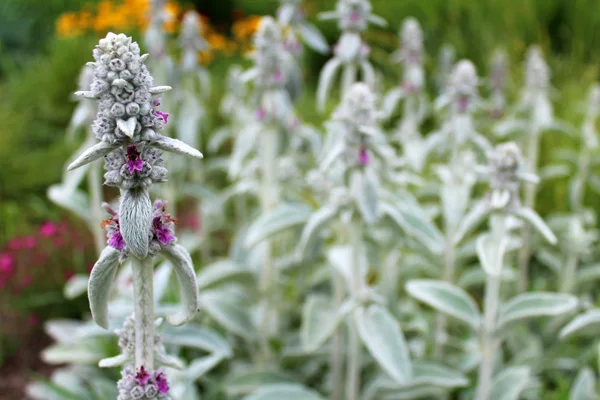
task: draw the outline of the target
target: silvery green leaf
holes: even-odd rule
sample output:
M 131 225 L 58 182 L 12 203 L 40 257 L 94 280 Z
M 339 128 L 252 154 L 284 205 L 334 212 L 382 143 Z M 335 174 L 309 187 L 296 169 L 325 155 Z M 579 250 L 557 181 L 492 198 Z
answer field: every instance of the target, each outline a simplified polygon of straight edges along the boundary
M 191 258 L 187 250 L 180 245 L 176 244 L 163 247 L 160 253 L 166 257 L 170 262 L 176 275 L 180 285 L 181 301 L 183 304 L 183 309 L 175 315 L 168 315 L 166 319 L 172 325 L 181 325 L 193 319 L 198 309 L 198 290 L 195 273 Z
M 412 280 L 406 283 L 406 289 L 410 295 L 441 312 L 457 318 L 466 323 L 475 330 L 479 329 L 481 322 L 481 316 L 476 303 L 471 296 L 462 289 L 448 282 L 432 280 Z
M 370 14 L 368 18 L 368 21 L 380 27 L 385 27 L 388 25 L 386 20 L 378 15 Z
M 557 238 L 551 230 L 546 224 L 543 220 L 534 210 L 527 208 L 519 208 L 515 213 L 516 215 L 532 225 L 550 244 L 557 244 Z
M 572 172 L 570 166 L 561 164 L 555 164 L 557 165 L 552 165 L 544 167 L 540 170 L 538 175 L 542 180 L 559 179 L 565 178 L 571 176 Z
M 345 150 L 345 145 L 343 139 L 339 138 L 340 140 L 335 141 L 328 149 L 325 153 L 325 155 L 320 162 L 320 166 L 319 167 L 321 171 L 327 171 L 332 165 L 340 156 Z
M 376 80 L 375 72 L 372 65 L 367 61 L 361 61 L 360 65 L 364 82 L 370 87 L 372 88 L 375 86 Z
M 413 362 L 413 378 L 409 385 L 415 385 L 419 384 L 428 385 L 432 385 L 438 387 L 452 388 L 461 387 L 465 387 L 469 385 L 469 380 L 460 372 L 456 370 L 439 363 L 431 361 L 420 360 Z
M 327 20 L 336 19 L 340 17 L 338 13 L 335 11 L 330 11 L 326 12 L 320 12 L 317 16 L 318 19 L 321 20 Z
M 76 274 L 69 278 L 63 289 L 63 295 L 68 299 L 73 299 L 82 295 L 87 292 L 88 280 L 89 280 L 87 275 L 80 274 Z
M 136 117 L 132 117 L 127 120 L 119 119 L 117 121 L 117 128 L 124 134 L 129 138 L 133 138 L 137 124 L 137 119 Z
M 36 381 L 28 384 L 25 389 L 26 395 L 28 396 L 27 398 L 34 400 L 65 400 L 65 389 L 59 387 L 50 382 L 42 381 Z M 82 399 L 75 397 L 75 399 L 79 400 L 83 400 Z M 74 393 L 70 395 L 75 396 Z
M 255 336 L 255 330 L 248 312 L 248 299 L 238 292 L 230 290 L 212 290 L 210 291 L 205 291 L 200 295 L 199 302 L 200 308 L 208 314 L 229 331 L 237 335 L 250 339 Z
M 576 279 L 578 285 L 584 285 L 587 283 L 592 283 L 592 285 L 596 281 L 600 279 L 600 264 L 591 264 L 587 265 L 583 265 L 577 269 Z
M 540 249 L 536 254 L 536 259 L 549 268 L 553 273 L 559 274 L 563 267 L 563 261 L 559 255 L 549 251 L 545 249 Z M 600 275 L 600 269 L 599 272 Z
M 569 393 L 569 400 L 593 400 L 598 398 L 598 394 L 596 391 L 596 378 L 593 372 L 590 368 L 583 368 L 578 374 Z
M 350 245 L 345 245 L 341 246 L 332 246 L 327 253 L 327 259 L 329 263 L 345 280 L 349 288 L 352 287 L 353 278 L 351 270 L 353 261 L 352 256 L 353 251 Z M 367 261 L 363 251 L 363 256 L 360 262 L 360 269 L 364 278 L 367 272 Z
M 475 204 L 471 210 L 464 217 L 456 232 L 454 239 L 454 243 L 457 244 L 469 233 L 480 224 L 489 213 L 490 213 L 491 209 L 487 202 L 484 200 Z
M 201 291 L 232 283 L 250 284 L 254 281 L 255 275 L 250 269 L 244 268 L 233 261 L 229 260 L 222 260 L 203 267 L 197 274 L 197 282 L 198 286 Z
M 332 300 L 325 296 L 316 294 L 310 294 L 307 298 L 304 304 L 302 314 L 302 323 L 300 331 L 300 338 L 303 349 L 309 352 L 316 351 L 335 331 L 339 325 L 344 315 L 334 308 Z
M 519 396 L 526 386 L 530 378 L 531 372 L 529 367 L 520 366 L 518 367 L 511 367 L 504 370 L 497 375 L 493 381 L 489 399 L 492 400 L 518 400 Z
M 246 158 L 252 151 L 258 143 L 258 138 L 262 128 L 260 124 L 254 123 L 250 123 L 246 128 L 241 131 L 235 141 L 230 161 L 229 172 L 229 176 L 232 178 L 236 177 L 243 171 L 243 163 Z
M 283 26 L 289 25 L 290 22 L 295 12 L 295 6 L 291 4 L 283 4 L 278 8 L 277 13 L 277 18 L 280 24 Z
M 83 152 L 79 157 L 68 166 L 68 171 L 78 168 L 106 155 L 118 147 L 120 145 L 111 144 L 101 141 Z
M 318 29 L 313 25 L 306 22 L 298 24 L 297 28 L 300 35 L 304 42 L 312 49 L 322 54 L 327 54 L 329 51 L 329 46 L 326 39 Z
M 78 91 L 74 93 L 75 96 L 87 99 L 91 99 L 96 100 L 98 99 L 97 95 L 90 91 Z
M 359 210 L 367 224 L 372 224 L 376 222 L 379 216 L 379 200 L 377 183 L 373 177 L 365 171 L 356 171 L 351 175 L 350 190 L 355 200 Z
M 477 252 L 479 260 L 484 270 L 489 274 L 495 276 L 499 276 L 501 272 L 503 265 L 504 256 L 506 252 L 509 241 L 508 237 L 503 237 L 498 240 L 491 234 L 487 233 L 479 236 L 476 243 Z
M 41 356 L 42 360 L 49 364 L 63 364 L 67 363 L 82 364 L 95 364 L 108 355 L 103 352 L 102 346 L 99 346 L 101 342 L 88 340 L 81 340 L 75 343 L 60 343 L 54 344 L 42 351 Z
M 177 137 L 185 143 L 188 143 L 191 147 L 195 148 L 199 146 L 199 139 L 198 141 L 200 127 L 198 122 L 204 118 L 204 111 L 195 96 L 187 96 L 183 100 L 179 112 L 180 113 L 177 119 Z
M 154 273 L 154 299 L 155 303 L 159 303 L 165 294 L 167 290 L 172 271 L 172 267 L 169 261 L 165 261 L 159 265 L 156 269 Z
M 172 368 L 178 370 L 183 370 L 185 366 L 182 360 L 177 357 L 167 354 L 161 351 L 162 352 L 155 352 L 155 359 L 158 364 L 162 366 Z
M 230 127 L 222 127 L 214 131 L 209 141 L 207 148 L 210 153 L 216 153 L 223 145 L 227 140 L 233 136 L 233 133 Z
M 330 205 L 326 205 L 311 214 L 302 232 L 300 240 L 296 251 L 299 258 L 304 259 L 307 255 L 307 250 L 311 248 L 318 237 L 321 229 L 338 214 L 338 207 Z
M 413 372 L 409 350 L 400 326 L 397 320 L 383 307 L 379 305 L 374 304 L 370 306 L 357 308 L 354 312 L 355 321 L 359 335 L 363 343 L 384 371 L 398 383 L 408 383 L 412 378 Z
M 230 396 L 239 396 L 253 392 L 262 387 L 274 384 L 280 384 L 286 382 L 293 383 L 295 379 L 286 373 L 280 371 L 274 370 L 251 369 L 245 371 L 237 372 L 237 374 L 226 380 L 224 386 L 226 393 Z
M 245 244 L 249 249 L 257 245 L 257 244 L 282 232 L 303 224 L 308 220 L 311 214 L 311 208 L 304 204 L 300 203 L 283 203 L 273 210 L 260 216 L 257 220 L 250 225 L 246 234 Z
M 211 355 L 195 359 L 190 364 L 185 370 L 185 374 L 187 378 L 191 381 L 195 382 L 196 381 L 219 364 L 224 358 L 223 354 L 216 353 Z
M 108 329 L 109 324 L 108 315 L 108 300 L 112 283 L 114 280 L 118 269 L 120 252 L 112 247 L 106 247 L 102 252 L 98 260 L 93 267 L 88 284 L 88 294 L 91 312 L 94 320 L 101 327 Z
M 106 358 L 103 359 L 98 362 L 98 366 L 101 368 L 112 368 L 122 366 L 131 361 L 128 357 L 123 354 L 121 354 L 114 357 Z
M 324 111 L 325 104 L 328 96 L 331 90 L 331 86 L 335 77 L 335 75 L 342 63 L 340 59 L 336 58 L 332 58 L 325 64 L 320 73 L 317 90 L 317 108 L 320 112 Z
M 424 213 L 413 205 L 406 203 L 398 203 L 394 205 L 385 202 L 381 202 L 380 207 L 383 214 L 387 215 L 405 232 L 412 236 L 429 249 L 433 254 L 441 254 L 444 244 L 444 238 L 437 228 L 424 214 Z
M 130 190 L 122 190 L 119 209 L 119 216 L 120 230 L 124 240 L 130 253 L 139 259 L 143 259 L 147 256 L 149 247 L 149 233 L 151 229 L 152 221 L 152 204 L 147 191 L 141 188 L 135 188 Z
M 396 107 L 398 103 L 404 96 L 405 92 L 400 88 L 394 88 L 387 93 L 384 99 L 382 108 L 383 114 L 386 118 L 390 117 Z
M 581 335 L 593 337 L 597 335 L 600 328 L 600 309 L 592 309 L 578 315 L 570 322 L 562 328 L 559 334 L 560 338 L 564 339 L 573 335 Z
M 166 92 L 171 90 L 172 88 L 169 86 L 155 86 L 157 87 L 152 87 L 147 90 L 152 94 L 158 94 Z
M 362 42 L 359 34 L 352 32 L 344 32 L 338 41 L 336 57 L 338 57 L 342 60 L 347 61 L 355 59 L 358 56 Z
M 506 137 L 512 133 L 520 131 L 525 132 L 527 129 L 527 125 L 524 121 L 512 119 L 508 119 L 501 122 L 494 127 L 493 130 L 496 136 L 502 137 Z
M 266 386 L 262 386 L 254 393 L 243 398 L 243 400 L 280 400 L 284 399 L 289 400 L 326 400 L 319 393 L 315 391 L 298 384 L 293 384 L 279 383 Z
M 164 324 L 160 329 L 161 336 L 164 343 L 179 346 L 191 347 L 203 350 L 209 352 L 222 355 L 228 358 L 232 356 L 233 352 L 230 343 L 217 332 L 209 328 L 204 327 L 194 323 L 189 323 L 184 326 L 176 327 Z
M 170 152 L 202 159 L 203 157 L 202 153 L 194 148 L 179 140 L 161 135 L 157 135 L 156 139 L 150 145 L 164 151 Z
M 577 307 L 578 301 L 576 297 L 568 294 L 560 293 L 538 292 L 520 294 L 502 305 L 499 311 L 498 322 L 499 329 L 511 323 L 524 319 L 545 316 L 557 316 L 572 311 Z
M 484 286 L 487 280 L 488 276 L 487 272 L 477 265 L 464 271 L 460 276 L 457 281 L 457 285 L 462 288 L 466 290 L 469 288 L 476 286 Z M 502 268 L 500 278 L 502 282 L 513 282 L 517 280 L 518 275 L 513 268 Z

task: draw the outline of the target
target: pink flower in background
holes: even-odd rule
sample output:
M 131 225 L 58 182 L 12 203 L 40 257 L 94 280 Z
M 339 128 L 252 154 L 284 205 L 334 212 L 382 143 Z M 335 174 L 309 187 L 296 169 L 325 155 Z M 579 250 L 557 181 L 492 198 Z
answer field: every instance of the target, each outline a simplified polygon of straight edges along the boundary
M 31 235 L 23 237 L 23 247 L 26 249 L 32 249 L 36 247 L 37 242 L 35 237 Z
M 66 270 L 63 275 L 65 280 L 65 282 L 70 280 L 75 274 L 76 273 L 72 270 Z
M 256 114 L 256 118 L 259 120 L 263 120 L 266 116 L 266 111 L 261 107 L 260 106 L 257 110 Z
M 12 256 L 8 254 L 4 253 L 0 255 L 0 272 L 5 273 L 7 274 L 12 272 L 14 269 L 14 260 Z
M 359 152 L 359 161 L 362 166 L 369 164 L 370 159 L 367 148 L 365 145 L 361 145 Z
M 49 237 L 57 233 L 58 230 L 56 224 L 50 221 L 46 221 L 40 226 L 39 233 L 44 237 Z

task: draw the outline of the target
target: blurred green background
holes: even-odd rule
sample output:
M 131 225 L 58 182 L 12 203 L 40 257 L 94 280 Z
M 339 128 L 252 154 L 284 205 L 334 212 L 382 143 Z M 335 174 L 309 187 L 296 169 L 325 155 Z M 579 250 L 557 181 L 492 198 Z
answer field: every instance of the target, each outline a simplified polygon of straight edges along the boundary
M 10 338 L 34 327 L 48 317 L 77 315 L 86 309 L 85 301 L 64 307 L 60 288 L 71 273 L 84 272 L 94 260 L 93 245 L 84 224 L 70 217 L 45 198 L 48 186 L 60 181 L 64 164 L 76 147 L 65 142 L 65 131 L 75 104 L 71 97 L 77 86 L 77 77 L 82 66 L 91 59 L 91 48 L 107 31 L 94 27 L 93 16 L 87 23 L 91 28 L 78 30 L 69 25 L 65 15 L 80 15 L 81 11 L 93 13 L 102 7 L 117 7 L 124 1 L 42 0 L 1 0 L 0 5 L 0 185 L 0 270 L 16 269 L 9 282 L 0 278 L 0 336 L 4 336 L 0 350 L 0 362 L 16 348 Z M 424 28 L 428 73 L 433 69 L 439 48 L 446 42 L 456 47 L 458 58 L 471 58 L 484 76 L 490 55 L 498 47 L 506 48 L 511 60 L 511 100 L 515 99 L 522 81 L 522 61 L 528 45 L 540 44 L 546 55 L 552 72 L 552 84 L 558 91 L 554 98 L 558 117 L 578 126 L 582 118 L 581 109 L 589 85 L 597 79 L 600 41 L 600 1 L 593 0 L 372 0 L 374 11 L 389 21 L 388 29 L 371 29 L 365 37 L 373 49 L 372 58 L 390 85 L 398 82 L 399 69 L 388 62 L 389 55 L 398 45 L 397 32 L 404 17 L 415 16 Z M 220 38 L 236 40 L 232 28 L 236 21 L 248 21 L 249 16 L 269 14 L 273 16 L 279 2 L 275 0 L 252 0 L 188 1 L 180 0 L 175 19 L 186 9 L 197 8 L 207 19 L 216 44 Z M 308 88 L 298 103 L 299 114 L 317 126 L 323 118 L 316 113 L 313 98 L 318 71 L 327 58 L 306 51 L 305 68 Z M 233 63 L 247 63 L 240 51 L 220 51 L 211 55 L 209 66 L 215 87 L 222 87 L 227 66 Z M 566 208 L 565 184 L 542 189 L 540 213 Z M 543 162 L 548 161 L 554 148 L 575 145 L 574 139 L 547 135 L 543 144 Z M 315 20 L 316 12 L 334 9 L 335 0 L 305 0 L 304 5 L 310 19 Z M 335 23 L 315 21 L 332 44 L 339 33 Z M 221 91 L 214 89 L 213 129 L 219 122 L 216 109 Z M 122 29 L 136 39 L 141 39 L 141 27 L 127 26 Z M 177 54 L 175 25 L 173 33 L 173 53 Z M 587 204 L 596 204 L 598 199 L 590 198 Z

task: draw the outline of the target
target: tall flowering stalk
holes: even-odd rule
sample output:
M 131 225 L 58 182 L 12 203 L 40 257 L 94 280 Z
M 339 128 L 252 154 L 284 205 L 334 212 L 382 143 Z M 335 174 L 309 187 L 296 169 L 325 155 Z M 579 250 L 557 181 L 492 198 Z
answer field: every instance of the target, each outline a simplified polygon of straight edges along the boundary
M 317 94 L 317 107 L 320 111 L 324 110 L 325 103 L 331 89 L 331 85 L 338 70 L 342 67 L 341 93 L 343 97 L 358 79 L 358 73 L 360 68 L 363 81 L 373 88 L 375 81 L 375 72 L 368 59 L 370 48 L 361 37 L 361 33 L 367 29 L 369 22 L 381 26 L 386 26 L 385 19 L 372 14 L 372 7 L 369 0 L 338 0 L 335 11 L 321 13 L 319 17 L 326 20 L 337 19 L 339 28 L 343 32 L 333 50 L 333 58 L 326 63 L 320 73 Z
M 435 108 L 440 109 L 446 107 L 450 109 L 449 117 L 440 130 L 430 135 L 427 140 L 428 153 L 432 150 L 440 151 L 449 150 L 450 156 L 450 163 L 454 164 L 457 160 L 460 150 L 464 149 L 468 144 L 473 144 L 480 153 L 488 153 L 491 149 L 491 145 L 487 139 L 475 130 L 473 115 L 474 111 L 482 105 L 477 88 L 479 81 L 475 67 L 470 60 L 461 60 L 454 68 L 450 80 L 450 87 L 436 101 Z
M 404 99 L 404 107 L 401 120 L 397 127 L 393 138 L 402 144 L 404 157 L 408 165 L 416 172 L 422 171 L 426 159 L 425 148 L 419 128 L 420 125 L 427 113 L 428 106 L 425 90 L 425 77 L 423 65 L 423 32 L 417 20 L 409 16 L 403 23 L 400 35 L 401 48 L 392 56 L 394 61 L 403 63 L 403 78 L 401 86 L 388 91 L 383 103 L 383 115 L 389 117 L 399 102 Z
M 174 228 L 176 221 L 167 214 L 165 204 L 160 200 L 150 201 L 149 188 L 152 184 L 166 181 L 167 170 L 162 165 L 163 151 L 201 158 L 201 153 L 180 141 L 160 135 L 169 115 L 159 109 L 155 96 L 170 89 L 166 86 L 153 86 L 153 79 L 144 64 L 147 55 L 140 55 L 139 45 L 123 34 L 108 33 L 93 51 L 95 62 L 89 64 L 94 68 L 94 78 L 89 91 L 80 91 L 75 95 L 99 101 L 98 112 L 93 124 L 93 132 L 100 142 L 88 149 L 68 167 L 71 171 L 104 156 L 106 169 L 105 184 L 120 187 L 121 197 L 118 211 L 104 205 L 109 217 L 102 225 L 108 232 L 108 244 L 93 267 L 88 286 L 88 293 L 92 315 L 98 325 L 108 329 L 108 300 L 110 289 L 119 265 L 127 260 L 133 269 L 135 336 L 134 365 L 124 368 L 119 386 L 119 400 L 147 398 L 152 399 L 164 399 L 169 388 L 164 373 L 155 370 L 155 326 L 153 284 L 153 260 L 158 253 L 170 261 L 181 285 L 184 308 L 178 313 L 167 316 L 167 321 L 174 325 L 182 325 L 196 314 L 198 297 L 195 275 L 191 258 L 185 249 L 176 243 Z
M 496 50 L 493 54 L 489 71 L 488 84 L 490 91 L 489 115 L 493 118 L 500 118 L 504 115 L 506 106 L 506 92 L 508 69 L 508 56 L 504 50 Z

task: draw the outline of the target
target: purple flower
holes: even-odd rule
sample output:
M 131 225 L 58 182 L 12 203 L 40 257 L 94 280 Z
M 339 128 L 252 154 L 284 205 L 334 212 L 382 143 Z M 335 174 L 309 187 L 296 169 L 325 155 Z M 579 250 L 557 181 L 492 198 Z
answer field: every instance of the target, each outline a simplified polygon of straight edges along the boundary
M 154 215 L 152 227 L 154 237 L 161 245 L 166 246 L 174 242 L 175 241 L 174 230 L 174 226 L 178 222 L 166 213 L 166 204 L 161 200 L 156 200 L 154 204 Z
M 259 107 L 256 112 L 256 118 L 260 121 L 262 121 L 266 116 L 266 111 L 261 107 Z
M 169 121 L 168 120 L 169 114 L 164 112 L 159 111 L 155 111 L 155 115 L 156 115 L 163 120 L 165 124 Z
M 361 15 L 359 13 L 355 12 L 351 12 L 350 15 L 350 21 L 353 22 L 360 22 L 361 20 Z
M 170 390 L 167 379 L 165 375 L 162 371 L 159 370 L 155 372 L 155 376 L 154 379 L 156 383 L 159 393 L 164 394 L 165 394 Z
M 126 164 L 128 168 L 130 173 L 132 174 L 136 171 L 143 171 L 143 161 L 140 156 L 140 153 L 135 145 L 131 145 L 127 147 L 127 160 Z
M 359 152 L 359 160 L 360 164 L 364 166 L 368 164 L 369 164 L 370 160 L 370 156 L 369 156 L 367 147 L 363 144 L 364 145 L 361 145 Z
M 136 375 L 135 378 L 138 383 L 143 386 L 147 384 L 150 378 L 150 374 L 146 371 L 144 366 L 141 366 L 139 371 Z
M 124 249 L 125 247 L 125 242 L 120 231 L 121 230 L 118 230 L 108 234 L 108 245 L 120 251 Z
M 469 105 L 469 100 L 467 96 L 460 96 L 458 100 L 458 110 L 462 112 L 463 112 L 467 110 Z

